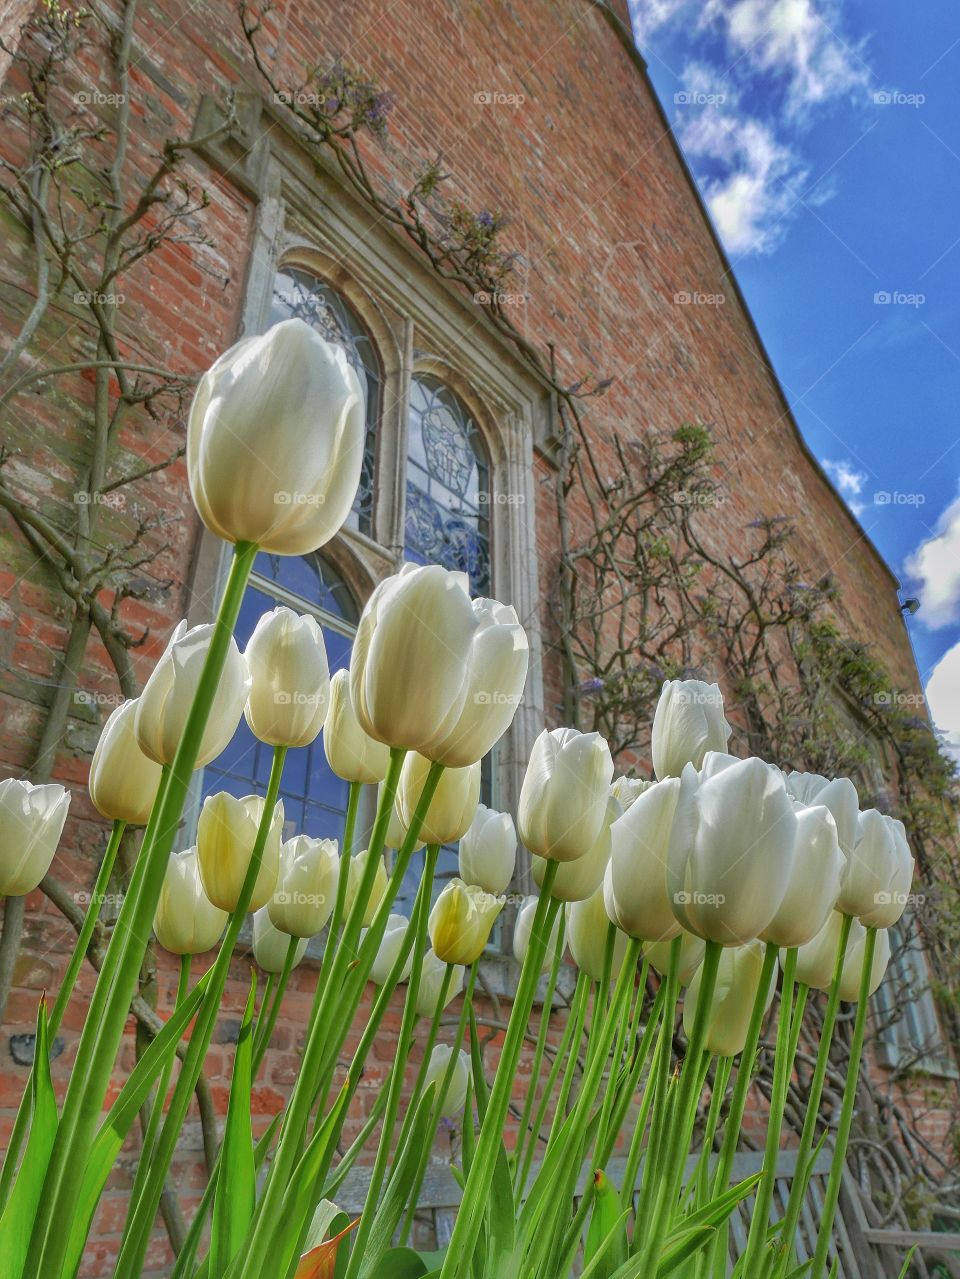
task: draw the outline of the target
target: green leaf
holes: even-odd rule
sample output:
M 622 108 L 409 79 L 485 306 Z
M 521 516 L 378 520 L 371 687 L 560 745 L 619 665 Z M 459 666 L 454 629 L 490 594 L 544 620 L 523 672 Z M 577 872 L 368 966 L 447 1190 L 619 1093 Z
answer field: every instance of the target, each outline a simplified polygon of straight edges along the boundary
M 378 1275 L 385 1279 L 422 1279 L 428 1273 L 427 1264 L 424 1258 L 411 1249 L 407 1248 L 390 1248 L 383 1254 L 378 1269 Z
M 745 1179 L 716 1197 L 701 1208 L 690 1213 L 680 1219 L 676 1233 L 685 1233 L 692 1228 L 704 1225 L 715 1227 L 720 1225 L 727 1219 L 738 1204 L 752 1192 L 763 1176 L 761 1171 Z
M 606 1279 L 628 1259 L 628 1244 L 625 1224 L 629 1213 L 622 1208 L 619 1194 L 602 1169 L 594 1172 L 594 1202 L 584 1246 L 585 1273 L 600 1279 Z
M 668 1242 L 663 1251 L 657 1266 L 656 1279 L 661 1279 L 675 1270 L 690 1257 L 712 1242 L 716 1234 L 715 1228 L 711 1226 L 699 1226 L 674 1239 L 672 1243 Z
M 21 1279 L 29 1247 L 33 1224 L 58 1126 L 58 1112 L 50 1071 L 46 1000 L 43 996 L 39 1002 L 33 1062 L 30 1077 L 31 1108 L 30 1127 L 23 1159 L 12 1191 L 0 1219 L 0 1255 L 3 1259 L 3 1273 L 10 1279 Z
M 256 1203 L 256 1173 L 250 1104 L 252 1088 L 253 1015 L 257 979 L 254 973 L 238 1038 L 214 1200 L 208 1272 L 210 1279 L 220 1279 L 242 1243 L 252 1219 Z
M 501 1140 L 495 1162 L 489 1197 L 485 1209 L 487 1241 L 487 1260 L 491 1273 L 498 1274 L 498 1259 L 508 1257 L 513 1252 L 517 1211 L 514 1201 L 512 1180 L 505 1148 Z
M 899 1279 L 906 1279 L 911 1263 L 919 1245 L 913 1245 L 907 1255 L 905 1259 L 903 1267 L 900 1273 Z

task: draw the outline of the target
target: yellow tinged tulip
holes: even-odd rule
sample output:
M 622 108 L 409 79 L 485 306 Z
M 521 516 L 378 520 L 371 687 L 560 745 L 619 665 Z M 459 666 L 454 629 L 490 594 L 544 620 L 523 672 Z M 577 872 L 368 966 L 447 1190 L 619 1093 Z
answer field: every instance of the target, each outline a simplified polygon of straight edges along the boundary
M 366 862 L 370 854 L 369 848 L 349 857 L 341 858 L 340 874 L 346 873 L 348 878 L 345 893 L 344 917 L 348 917 L 352 910 L 365 872 Z M 364 906 L 364 911 L 361 922 L 363 927 L 369 927 L 387 890 L 388 880 L 384 859 L 381 855 L 370 894 Z
M 253 914 L 253 945 L 254 957 L 259 967 L 266 973 L 280 974 L 283 969 L 290 944 L 292 939 L 290 935 L 276 928 L 270 920 L 268 909 L 264 906 Z M 309 942 L 309 938 L 302 938 L 297 941 L 292 968 L 301 962 Z
M 307 746 L 315 740 L 323 726 L 329 700 L 329 672 L 325 646 L 320 626 L 312 616 L 298 614 L 286 607 L 278 607 L 260 617 L 244 652 L 252 683 L 243 713 L 255 737 L 269 745 L 296 748 Z
M 419 835 L 426 843 L 442 845 L 459 840 L 468 830 L 476 815 L 480 792 L 481 766 L 479 762 L 463 768 L 444 768 L 420 829 Z M 410 827 L 431 766 L 430 761 L 411 750 L 404 759 L 398 788 L 396 806 L 404 829 Z
M 562 862 L 575 860 L 593 848 L 604 819 L 613 771 L 613 764 L 607 742 L 597 733 L 581 733 L 569 727 L 541 732 L 534 744 L 522 785 L 517 814 L 517 828 L 522 842 L 534 855 Z
M 197 826 L 197 848 L 201 881 L 208 897 L 214 905 L 231 912 L 236 908 L 253 851 L 265 801 L 260 796 L 248 796 L 238 799 L 224 792 L 219 792 L 205 799 Z M 267 905 L 274 893 L 278 878 L 281 837 L 283 824 L 283 803 L 277 802 L 272 816 L 249 909 L 254 912 Z
M 275 889 L 267 907 L 272 924 L 289 935 L 308 938 L 320 932 L 329 919 L 335 902 L 340 865 L 337 840 L 317 839 L 301 834 L 282 844 L 280 852 L 279 871 Z
M 432 909 L 428 923 L 429 936 L 435 953 L 442 962 L 468 966 L 479 958 L 487 944 L 494 923 L 504 904 L 503 899 L 493 896 L 477 886 L 464 884 L 462 880 L 455 878 L 447 883 Z
M 179 853 L 171 853 L 154 918 L 154 932 L 161 946 L 170 953 L 179 955 L 203 953 L 213 948 L 220 939 L 229 917 L 227 912 L 213 905 L 206 896 L 200 877 L 196 846 Z
M 134 727 L 139 699 L 131 699 L 124 702 L 113 711 L 105 723 L 91 762 L 88 785 L 92 802 L 100 813 L 111 820 L 142 826 L 148 821 L 161 778 L 161 766 L 141 751 Z
M 705 1046 L 707 1050 L 719 1056 L 734 1056 L 744 1049 L 752 1012 L 761 981 L 765 947 L 757 940 L 744 946 L 725 948 L 721 954 L 707 1028 Z M 684 999 L 683 1024 L 687 1037 L 691 1035 L 698 1004 L 702 967 L 692 977 Z M 775 983 L 772 976 L 764 997 L 768 1009 L 773 998 Z
M 323 734 L 323 745 L 330 768 L 336 775 L 346 781 L 368 784 L 381 782 L 386 774 L 389 762 L 389 747 L 368 735 L 361 726 L 356 716 L 350 694 L 350 675 L 346 669 L 335 672 L 330 682 L 330 699 Z

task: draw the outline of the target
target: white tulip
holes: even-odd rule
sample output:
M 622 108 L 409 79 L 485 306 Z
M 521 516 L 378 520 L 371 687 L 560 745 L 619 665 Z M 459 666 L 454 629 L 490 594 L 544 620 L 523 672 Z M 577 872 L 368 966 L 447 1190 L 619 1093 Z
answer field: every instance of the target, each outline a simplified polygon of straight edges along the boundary
M 257 796 L 248 796 L 238 799 L 225 792 L 219 792 L 206 798 L 197 824 L 197 847 L 200 876 L 207 896 L 214 905 L 231 912 L 236 910 L 255 844 L 264 809 L 264 798 Z M 283 801 L 275 804 L 248 910 L 255 911 L 267 905 L 273 895 L 277 882 L 283 821 Z
M 353 908 L 363 880 L 371 850 L 366 849 L 350 857 L 342 857 L 340 865 L 340 874 L 347 873 L 344 906 L 344 919 L 348 918 Z M 384 859 L 382 855 L 378 858 L 378 864 L 372 887 L 365 905 L 361 923 L 363 927 L 369 927 L 387 890 L 388 878 Z
M 36 784 L 13 777 L 0 781 L 0 896 L 22 896 L 34 891 L 49 870 L 64 828 L 71 797 L 61 784 Z
M 379 987 L 384 986 L 404 946 L 411 921 L 404 915 L 391 913 L 388 917 L 384 933 L 369 972 L 369 980 Z M 398 978 L 398 983 L 406 982 L 410 975 L 413 957 L 411 945 Z M 361 933 L 361 942 L 366 933 L 365 928 Z
M 442 845 L 456 841 L 468 830 L 476 814 L 481 784 L 481 767 L 479 762 L 460 768 L 445 767 L 428 806 L 419 834 L 428 844 Z M 396 805 L 403 827 L 410 829 L 431 765 L 430 760 L 410 750 L 404 758 L 396 799 Z
M 901 918 L 909 898 L 915 864 L 908 845 L 903 824 L 870 808 L 860 814 L 857 841 L 845 867 L 837 907 L 842 913 L 858 916 L 865 926 L 890 927 Z
M 112 712 L 103 728 L 91 762 L 88 783 L 91 800 L 100 813 L 111 820 L 144 826 L 149 818 L 161 778 L 161 766 L 142 752 L 136 736 L 134 726 L 139 698 L 125 701 Z
M 296 748 L 307 746 L 315 740 L 323 726 L 329 700 L 329 672 L 325 646 L 320 626 L 312 616 L 298 614 L 286 607 L 278 607 L 260 617 L 244 652 L 251 679 L 251 685 L 244 711 L 247 724 L 256 737 L 269 745 Z
M 561 862 L 574 860 L 593 849 L 607 810 L 608 793 L 613 773 L 613 764 L 607 742 L 597 733 L 584 734 L 568 727 L 541 733 L 534 744 L 522 785 L 519 802 L 517 827 L 522 842 L 533 854 Z
M 721 954 L 706 1032 L 705 1048 L 718 1056 L 734 1056 L 742 1051 L 745 1045 L 752 1013 L 761 982 L 765 948 L 761 942 L 754 941 L 744 946 L 726 948 Z M 699 999 L 702 967 L 693 974 L 684 999 L 683 1023 L 688 1039 L 691 1035 Z M 764 1006 L 768 1009 L 772 1001 L 776 984 L 772 974 L 764 999 Z
M 745 944 L 758 936 L 774 917 L 785 895 L 790 878 L 796 833 L 796 816 L 780 775 L 758 758 L 744 759 L 702 782 L 691 763 L 683 771 L 668 853 L 667 886 L 674 913 L 683 927 L 709 941 L 728 945 Z
M 624 776 L 620 776 L 611 783 L 610 792 L 619 802 L 623 811 L 626 812 L 636 799 L 653 785 L 652 781 Z
M 390 808 L 385 843 L 385 847 L 399 850 L 406 841 L 408 832 L 400 814 L 397 801 L 398 797 Z M 419 836 L 414 843 L 412 851 L 416 852 L 425 847 L 425 840 Z M 384 789 L 383 782 L 378 786 L 378 809 L 383 799 Z
M 504 904 L 504 899 L 493 896 L 477 886 L 466 884 L 457 877 L 447 883 L 433 907 L 428 920 L 428 932 L 434 952 L 442 962 L 467 966 L 478 960 L 487 944 L 494 923 Z
M 140 750 L 158 764 L 173 764 L 200 681 L 215 627 L 209 623 L 188 629 L 185 621 L 181 621 L 173 631 L 166 649 L 147 681 L 137 704 L 134 726 Z M 233 737 L 243 712 L 250 686 L 250 679 L 246 664 L 232 636 L 227 655 L 193 768 L 203 767 L 223 751 Z
M 827 807 L 819 806 L 797 806 L 797 833 L 791 872 L 785 896 L 772 920 L 759 934 L 760 939 L 786 948 L 800 946 L 811 940 L 820 930 L 834 908 L 840 892 L 841 878 L 846 862 L 838 842 L 835 820 Z
M 356 716 L 350 694 L 350 676 L 348 670 L 338 670 L 330 680 L 330 700 L 323 732 L 323 745 L 330 768 L 337 776 L 349 782 L 370 784 L 382 781 L 386 775 L 390 754 L 389 747 L 369 736 L 362 728 Z
M 821 991 L 829 991 L 832 985 L 843 920 L 840 911 L 834 911 L 818 934 L 808 943 L 798 949 L 795 973 L 796 980 Z M 866 930 L 856 919 L 852 919 L 843 965 L 839 989 L 840 998 L 850 1002 L 858 1000 L 865 955 Z M 868 994 L 872 996 L 882 980 L 890 957 L 889 935 L 886 930 L 878 930 Z M 781 967 L 786 963 L 786 952 L 782 951 L 780 957 Z
M 680 932 L 667 887 L 667 861 L 672 829 L 681 787 L 679 778 L 669 778 L 652 786 L 637 798 L 630 808 L 614 825 L 611 832 L 612 852 L 609 872 L 611 898 L 614 904 L 613 921 L 629 935 L 642 941 L 655 942 L 672 938 Z
M 442 1007 L 445 1008 L 462 992 L 465 969 L 463 965 L 452 965 L 448 975 L 448 965 L 438 958 L 432 949 L 427 949 L 424 956 L 420 974 L 416 1004 L 417 1015 L 422 1018 L 432 1018 L 442 997 Z
M 859 799 L 856 787 L 850 779 L 842 777 L 831 780 L 814 773 L 793 771 L 785 774 L 785 782 L 788 793 L 803 804 L 823 806 L 830 811 L 836 824 L 840 849 L 848 859 L 852 853 L 858 837 Z
M 341 345 L 325 341 L 312 326 L 297 318 L 275 325 L 264 334 L 241 341 L 226 351 L 200 379 L 189 414 L 187 434 L 188 478 L 194 502 L 206 527 L 228 542 L 254 542 L 264 551 L 286 555 L 307 555 L 330 540 L 346 520 L 358 489 L 366 431 L 363 391 Z
M 260 968 L 267 973 L 278 974 L 282 972 L 291 942 L 293 938 L 275 927 L 270 919 L 267 907 L 263 907 L 253 914 L 253 948 L 255 960 Z M 306 951 L 309 939 L 303 938 L 296 942 L 292 967 L 296 967 L 301 961 Z
M 179 853 L 171 853 L 157 905 L 153 924 L 154 932 L 161 946 L 173 955 L 199 954 L 211 950 L 219 941 L 229 917 L 228 913 L 213 905 L 206 896 L 201 882 L 196 846 Z
M 338 841 L 329 839 L 319 839 L 301 834 L 282 844 L 280 851 L 277 884 L 267 907 L 271 921 L 275 927 L 289 935 L 308 938 L 320 932 L 327 922 L 332 912 L 336 896 L 340 865 Z
M 459 864 L 460 876 L 466 883 L 474 883 L 495 895 L 504 894 L 512 879 L 516 865 L 517 837 L 513 821 L 509 813 L 497 812 L 479 803 L 470 827 L 459 840 Z
M 678 979 L 681 986 L 687 986 L 701 965 L 705 953 L 706 945 L 702 939 L 684 930 L 680 935 L 681 940 L 678 967 Z M 671 949 L 675 939 L 652 943 L 646 943 L 643 947 L 643 954 L 649 960 L 650 966 L 662 976 L 666 976 L 669 970 Z
M 522 966 L 525 960 L 532 938 L 532 932 L 539 898 L 533 894 L 524 898 L 515 918 L 513 933 L 513 951 L 516 961 Z M 551 968 L 558 953 L 562 956 L 563 946 L 560 939 L 561 916 L 558 912 L 549 936 L 541 964 L 541 971 L 545 972 Z
M 589 898 L 568 903 L 565 908 L 566 914 L 566 936 L 570 951 L 576 965 L 594 981 L 600 981 L 602 977 L 609 923 L 604 902 L 603 888 L 599 887 Z M 615 978 L 622 968 L 629 939 L 623 932 L 617 929 L 615 935 L 611 975 Z
M 468 1054 L 462 1050 L 458 1050 L 450 1083 L 439 1108 L 441 1116 L 451 1118 L 464 1109 L 471 1073 L 471 1060 Z M 434 1046 L 424 1077 L 424 1088 L 436 1083 L 438 1092 L 442 1087 L 454 1048 L 444 1044 Z
M 651 753 L 656 778 L 679 777 L 687 763 L 699 770 L 708 751 L 725 752 L 731 729 L 724 716 L 723 698 L 718 685 L 696 680 L 666 680 L 655 710 L 651 739 Z
M 621 804 L 612 794 L 608 794 L 606 809 L 600 829 L 592 847 L 576 860 L 559 862 L 550 892 L 552 897 L 565 902 L 581 901 L 589 897 L 601 886 L 611 855 L 611 828 L 622 815 Z M 534 855 L 531 859 L 531 867 L 534 880 L 538 887 L 543 888 L 547 869 L 550 864 L 548 860 Z

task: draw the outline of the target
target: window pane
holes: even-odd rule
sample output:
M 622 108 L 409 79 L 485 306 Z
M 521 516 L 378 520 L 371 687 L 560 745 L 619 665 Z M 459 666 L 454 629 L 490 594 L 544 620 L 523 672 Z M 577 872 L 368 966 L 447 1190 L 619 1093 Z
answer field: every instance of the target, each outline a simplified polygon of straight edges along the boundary
M 300 318 L 318 330 L 326 340 L 344 347 L 349 361 L 357 374 L 364 392 L 366 415 L 366 434 L 360 483 L 356 500 L 346 524 L 372 537 L 376 454 L 376 433 L 380 410 L 380 379 L 379 364 L 373 344 L 356 313 L 336 291 L 307 271 L 294 267 L 287 267 L 276 273 L 268 327 L 290 318 Z
M 411 382 L 406 500 L 405 558 L 417 563 L 436 563 L 468 574 L 473 595 L 490 594 L 490 468 L 482 437 L 460 399 L 438 379 L 420 374 Z

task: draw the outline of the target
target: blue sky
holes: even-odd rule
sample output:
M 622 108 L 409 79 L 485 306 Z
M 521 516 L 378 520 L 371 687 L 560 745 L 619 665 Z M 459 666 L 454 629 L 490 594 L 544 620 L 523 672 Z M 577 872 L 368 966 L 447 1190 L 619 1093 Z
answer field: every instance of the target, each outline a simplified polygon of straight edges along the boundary
M 934 719 L 960 751 L 960 115 L 960 15 L 955 0 L 925 0 L 922 5 L 826 0 L 630 0 L 639 49 L 705 198 L 803 434 L 870 536 L 922 608 L 908 623 Z

